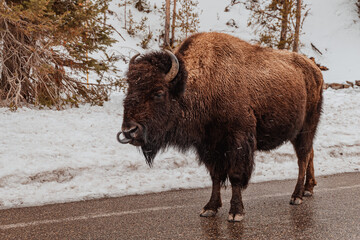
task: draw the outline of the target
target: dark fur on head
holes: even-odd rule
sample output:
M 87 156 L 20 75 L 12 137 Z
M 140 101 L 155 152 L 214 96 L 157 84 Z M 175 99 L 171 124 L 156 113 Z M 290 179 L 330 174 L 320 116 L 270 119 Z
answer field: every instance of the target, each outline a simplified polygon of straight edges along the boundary
M 157 102 L 154 103 L 156 111 L 152 111 L 152 115 L 151 119 L 148 112 L 142 111 L 135 113 L 137 121 L 144 126 L 146 135 L 144 139 L 144 143 L 141 147 L 142 151 L 149 166 L 151 166 L 154 158 L 160 149 L 167 147 L 169 135 L 164 131 L 164 124 L 171 125 L 172 118 L 168 113 L 174 110 L 171 108 L 172 102 L 180 98 L 184 93 L 186 85 L 187 73 L 184 67 L 181 57 L 178 57 L 179 65 L 179 71 L 175 78 L 169 82 L 164 82 L 164 77 L 169 71 L 172 66 L 170 56 L 164 52 L 160 51 L 143 55 L 135 59 L 134 63 L 130 65 L 127 74 L 127 79 L 129 86 L 129 93 L 133 92 L 137 94 L 131 95 L 131 94 L 123 101 L 127 109 L 138 109 L 138 104 L 140 99 L 146 102 L 152 101 L 151 97 L 157 90 L 161 89 L 166 91 L 166 101 L 159 103 L 163 106 L 156 108 Z

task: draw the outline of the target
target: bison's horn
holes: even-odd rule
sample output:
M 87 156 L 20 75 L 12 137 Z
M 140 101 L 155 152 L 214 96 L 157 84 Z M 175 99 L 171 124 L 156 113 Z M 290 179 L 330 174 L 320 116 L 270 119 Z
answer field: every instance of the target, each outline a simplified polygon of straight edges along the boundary
M 168 73 L 167 73 L 165 77 L 165 81 L 169 82 L 173 80 L 176 76 L 179 70 L 179 63 L 177 58 L 171 51 L 167 50 L 164 51 L 171 57 L 172 66 Z
M 141 54 L 139 53 L 137 54 L 131 58 L 130 63 L 130 64 L 134 64 L 135 63 L 135 59 Z

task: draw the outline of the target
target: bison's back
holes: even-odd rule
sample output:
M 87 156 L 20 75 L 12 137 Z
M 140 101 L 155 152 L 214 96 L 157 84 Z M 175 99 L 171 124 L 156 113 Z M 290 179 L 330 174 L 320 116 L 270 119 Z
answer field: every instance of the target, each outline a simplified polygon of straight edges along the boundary
M 209 119 L 221 119 L 227 122 L 236 122 L 241 125 L 256 128 L 258 150 L 268 150 L 274 148 L 286 140 L 293 139 L 301 129 L 309 109 L 316 108 L 314 104 L 321 100 L 322 78 L 321 73 L 316 66 L 308 59 L 298 54 L 282 50 L 275 50 L 250 44 L 230 35 L 219 33 L 200 33 L 192 36 L 185 40 L 176 51 L 184 60 L 188 74 L 186 97 L 193 99 L 194 104 L 198 104 L 197 108 L 201 108 L 200 111 L 209 111 Z

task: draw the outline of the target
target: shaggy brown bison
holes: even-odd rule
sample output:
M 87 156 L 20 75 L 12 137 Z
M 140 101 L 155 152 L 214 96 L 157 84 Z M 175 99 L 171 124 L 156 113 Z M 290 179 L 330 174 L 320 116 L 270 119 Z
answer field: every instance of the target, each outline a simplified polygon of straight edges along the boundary
M 266 48 L 250 44 L 230 35 L 219 33 L 199 33 L 191 36 L 181 43 L 174 53 L 168 51 L 154 52 L 131 58 L 127 75 L 128 89 L 124 104 L 124 114 L 122 130 L 118 135 L 118 140 L 122 143 L 130 143 L 141 148 L 148 164 L 151 165 L 155 156 L 159 150 L 172 145 L 182 151 L 192 148 L 196 151 L 200 162 L 207 167 L 213 183 L 211 198 L 204 207 L 200 215 L 204 217 L 214 216 L 222 204 L 220 193 L 221 186 L 228 178 L 232 187 L 231 206 L 228 221 L 241 221 L 244 213 L 241 191 L 247 187 L 254 165 L 254 150 L 272 150 L 287 141 L 292 142 L 298 158 L 299 173 L 297 183 L 289 203 L 297 205 L 301 203 L 303 196 L 311 195 L 316 184 L 313 163 L 313 141 L 321 112 L 323 79 L 320 70 L 312 61 L 299 54 Z

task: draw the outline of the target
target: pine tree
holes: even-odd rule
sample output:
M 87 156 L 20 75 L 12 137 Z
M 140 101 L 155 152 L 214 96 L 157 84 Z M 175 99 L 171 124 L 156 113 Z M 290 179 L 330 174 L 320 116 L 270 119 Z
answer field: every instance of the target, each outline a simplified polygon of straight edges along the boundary
M 293 50 L 294 52 L 298 52 L 300 30 L 301 18 L 301 8 L 302 2 L 301 0 L 297 0 L 296 3 L 296 21 L 295 30 L 294 39 Z
M 149 2 L 145 0 L 133 0 L 129 1 L 125 1 L 118 4 L 119 7 L 124 7 L 124 28 L 131 37 L 140 37 L 141 41 L 137 45 L 142 47 L 143 49 L 147 49 L 150 42 L 153 38 L 153 34 L 149 26 L 148 22 L 149 18 L 145 15 L 152 11 L 150 7 Z M 132 4 L 137 11 L 141 13 L 142 17 L 140 21 L 136 21 L 132 12 L 127 6 Z M 139 13 L 136 15 L 140 15 Z
M 0 96 L 1 104 L 16 108 L 22 103 L 29 103 L 38 105 L 55 106 L 60 109 L 63 104 L 70 103 L 76 105 L 81 102 L 90 102 L 94 104 L 100 104 L 107 99 L 110 85 L 116 82 L 106 73 L 115 72 L 114 77 L 119 78 L 116 74 L 118 70 L 114 65 L 116 58 L 112 55 L 107 55 L 105 49 L 116 41 L 112 38 L 113 27 L 106 24 L 106 13 L 108 12 L 109 0 L 88 1 L 84 0 L 0 0 L 0 50 L 3 54 L 0 58 L 1 71 L 0 88 Z M 86 84 L 86 76 L 88 72 L 97 74 L 97 84 Z M 92 53 L 98 53 L 103 52 L 104 60 L 93 58 Z
M 170 46 L 173 47 L 179 42 L 180 42 L 189 35 L 193 33 L 197 32 L 200 21 L 197 6 L 199 1 L 193 0 L 176 0 L 172 0 L 169 5 L 173 7 L 172 19 L 169 19 L 172 21 L 171 28 L 171 37 Z M 159 12 L 161 14 L 160 18 L 164 20 L 166 16 L 165 14 L 166 10 L 165 9 L 165 4 L 164 2 Z M 165 25 L 161 23 L 160 39 L 164 39 L 165 31 Z M 175 39 L 175 33 L 177 37 Z
M 289 18 L 291 7 L 290 3 L 291 4 L 290 0 L 283 0 L 279 1 L 275 0 L 274 2 L 273 0 L 273 5 L 271 8 L 278 10 L 280 10 L 281 24 L 280 36 L 280 40 L 278 44 L 278 49 L 284 49 L 287 42 L 287 38 L 289 21 Z M 281 7 L 278 7 L 279 3 Z
M 185 38 L 189 35 L 193 33 L 197 32 L 198 27 L 200 22 L 199 17 L 199 15 L 197 11 L 198 1 L 196 0 L 179 0 L 179 10 L 177 16 L 177 26 L 181 32 L 180 38 Z
M 169 36 L 170 30 L 170 0 L 166 0 L 165 9 L 165 18 L 164 39 L 164 47 L 166 47 L 170 46 L 170 40 Z
M 173 0 L 173 9 L 172 20 L 171 31 L 170 46 L 172 47 L 174 46 L 175 38 L 176 21 L 177 18 L 176 5 L 177 0 Z
M 247 9 L 251 10 L 251 15 L 248 21 L 248 26 L 253 27 L 255 32 L 259 37 L 258 42 L 270 47 L 276 47 L 280 49 L 291 49 L 294 43 L 296 20 L 296 15 L 297 9 L 296 0 L 252 0 L 244 3 Z M 309 11 L 306 5 L 302 4 L 301 7 L 304 13 L 302 16 L 302 20 L 299 24 L 299 35 L 300 35 L 302 24 Z

